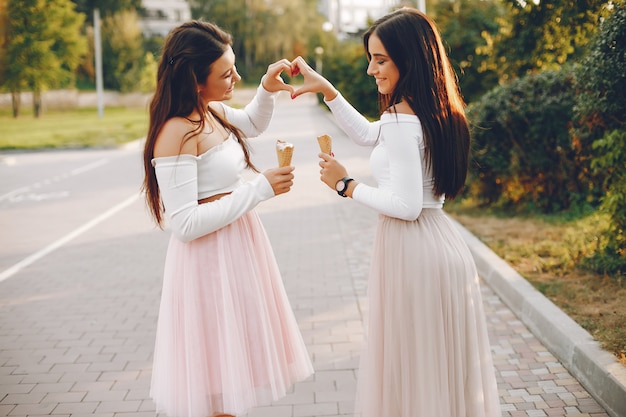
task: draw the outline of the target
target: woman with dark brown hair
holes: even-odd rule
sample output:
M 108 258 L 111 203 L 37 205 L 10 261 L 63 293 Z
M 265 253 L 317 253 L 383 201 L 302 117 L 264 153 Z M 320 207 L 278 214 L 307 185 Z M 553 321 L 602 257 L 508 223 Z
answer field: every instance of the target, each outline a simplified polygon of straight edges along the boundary
M 361 359 L 356 407 L 362 417 L 499 417 L 501 413 L 476 268 L 472 256 L 453 223 L 442 209 L 446 197 L 453 198 L 462 190 L 467 174 L 470 135 L 458 86 L 436 26 L 426 15 L 414 9 L 402 8 L 379 19 L 364 35 L 364 44 L 369 62 L 367 73 L 376 79 L 381 115 L 378 121 L 370 122 L 355 110 L 328 81 L 318 74 L 300 57 L 293 62 L 293 70 L 304 75 L 304 84 L 291 97 L 308 92 L 322 93 L 337 122 L 352 140 L 358 144 L 373 147 L 370 163 L 378 187 L 367 185 L 349 177 L 346 168 L 330 155 L 321 153 L 321 180 L 344 197 L 350 197 L 380 213 L 370 273 L 368 342 Z
M 162 227 L 166 216 L 172 232 L 166 258 L 152 372 L 151 394 L 159 411 L 174 417 L 235 416 L 255 406 L 281 398 L 293 383 L 312 375 L 312 365 L 287 298 L 269 240 L 254 208 L 260 202 L 289 191 L 293 180 L 293 167 L 271 168 L 249 181 L 243 181 L 242 173 L 247 167 L 256 170 L 250 160 L 246 138 L 257 136 L 267 128 L 273 113 L 276 95 L 280 90 L 293 91 L 279 76 L 284 71 L 290 72 L 290 62 L 283 60 L 270 65 L 252 101 L 243 109 L 234 109 L 221 102 L 231 98 L 235 83 L 241 79 L 236 70 L 231 37 L 215 25 L 193 20 L 175 28 L 166 39 L 157 74 L 157 88 L 150 107 L 150 124 L 144 151 L 145 178 L 143 187 L 150 210 L 157 224 Z

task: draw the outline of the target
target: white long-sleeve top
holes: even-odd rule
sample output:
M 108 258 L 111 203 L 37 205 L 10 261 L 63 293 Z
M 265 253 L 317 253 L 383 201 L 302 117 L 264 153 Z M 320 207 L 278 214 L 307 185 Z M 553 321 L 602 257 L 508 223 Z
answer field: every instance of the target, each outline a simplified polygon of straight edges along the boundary
M 360 145 L 374 147 L 370 157 L 370 167 L 378 186 L 374 187 L 361 183 L 357 184 L 352 195 L 353 199 L 387 216 L 409 221 L 415 220 L 424 208 L 442 208 L 445 196 L 435 196 L 433 192 L 434 179 L 424 157 L 425 153 L 422 127 L 419 118 L 415 115 L 385 112 L 377 122 L 370 122 L 348 103 L 340 93 L 335 99 L 326 102 L 336 119 L 339 125 L 354 142 Z
M 252 180 L 247 182 L 243 180 L 242 173 L 247 168 L 243 151 L 235 136 L 231 134 L 227 140 L 200 155 L 183 154 L 175 156 L 153 158 L 152 163 L 156 174 L 161 196 L 173 235 L 182 241 L 187 242 L 215 231 L 231 223 L 263 201 L 274 196 L 273 189 L 264 175 L 260 174 Z M 269 93 L 260 85 L 254 98 L 243 110 L 230 107 L 222 103 L 225 115 L 228 121 L 239 128 L 248 137 L 258 136 L 268 127 L 273 113 L 277 93 Z M 228 192 L 232 193 L 214 201 L 202 204 L 197 202 L 204 198 Z

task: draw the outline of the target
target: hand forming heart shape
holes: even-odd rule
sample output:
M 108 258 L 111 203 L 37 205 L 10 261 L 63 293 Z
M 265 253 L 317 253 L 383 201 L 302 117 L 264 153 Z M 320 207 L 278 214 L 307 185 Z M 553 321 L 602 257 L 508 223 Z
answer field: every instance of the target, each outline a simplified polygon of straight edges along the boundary
M 305 93 L 316 93 L 320 92 L 327 96 L 329 92 L 336 94 L 336 91 L 330 82 L 311 68 L 305 60 L 300 56 L 291 61 L 284 59 L 269 65 L 265 76 L 262 81 L 263 86 L 268 92 L 288 91 L 293 99 Z M 305 82 L 297 89 L 292 85 L 285 83 L 281 76 L 283 72 L 288 73 L 292 78 L 301 74 Z

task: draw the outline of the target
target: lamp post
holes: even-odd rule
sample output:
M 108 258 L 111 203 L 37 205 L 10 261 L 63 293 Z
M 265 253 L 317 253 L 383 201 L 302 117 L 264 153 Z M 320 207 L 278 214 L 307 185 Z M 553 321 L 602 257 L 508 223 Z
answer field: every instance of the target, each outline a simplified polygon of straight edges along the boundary
M 315 65 L 315 69 L 317 73 L 321 75 L 322 73 L 322 65 L 323 67 L 322 57 L 324 50 L 321 46 L 317 46 L 314 51 L 316 56 Z
M 99 119 L 103 117 L 104 101 L 103 85 L 102 62 L 101 36 L 100 27 L 100 16 L 99 9 L 95 8 L 94 11 L 94 43 L 95 49 L 94 53 L 95 57 L 96 83 L 97 106 Z

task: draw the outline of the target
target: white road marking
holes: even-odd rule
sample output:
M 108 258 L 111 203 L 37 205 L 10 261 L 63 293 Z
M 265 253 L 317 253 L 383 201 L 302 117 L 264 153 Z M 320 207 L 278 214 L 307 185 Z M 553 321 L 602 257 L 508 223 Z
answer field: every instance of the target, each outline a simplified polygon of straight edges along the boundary
M 29 186 L 22 187 L 1 195 L 0 196 L 0 202 L 4 200 L 13 200 L 14 196 L 35 190 L 45 185 L 51 184 L 85 172 L 96 168 L 110 162 L 106 157 L 95 161 L 84 166 L 72 170 L 67 173 L 58 175 L 51 178 L 40 181 Z
M 29 256 L 7 269 L 0 273 L 0 282 L 4 281 L 38 260 L 44 257 L 67 243 L 73 239 L 84 233 L 128 206 L 133 203 L 139 198 L 139 194 L 135 194 L 88 222 L 66 235 L 39 251 Z

